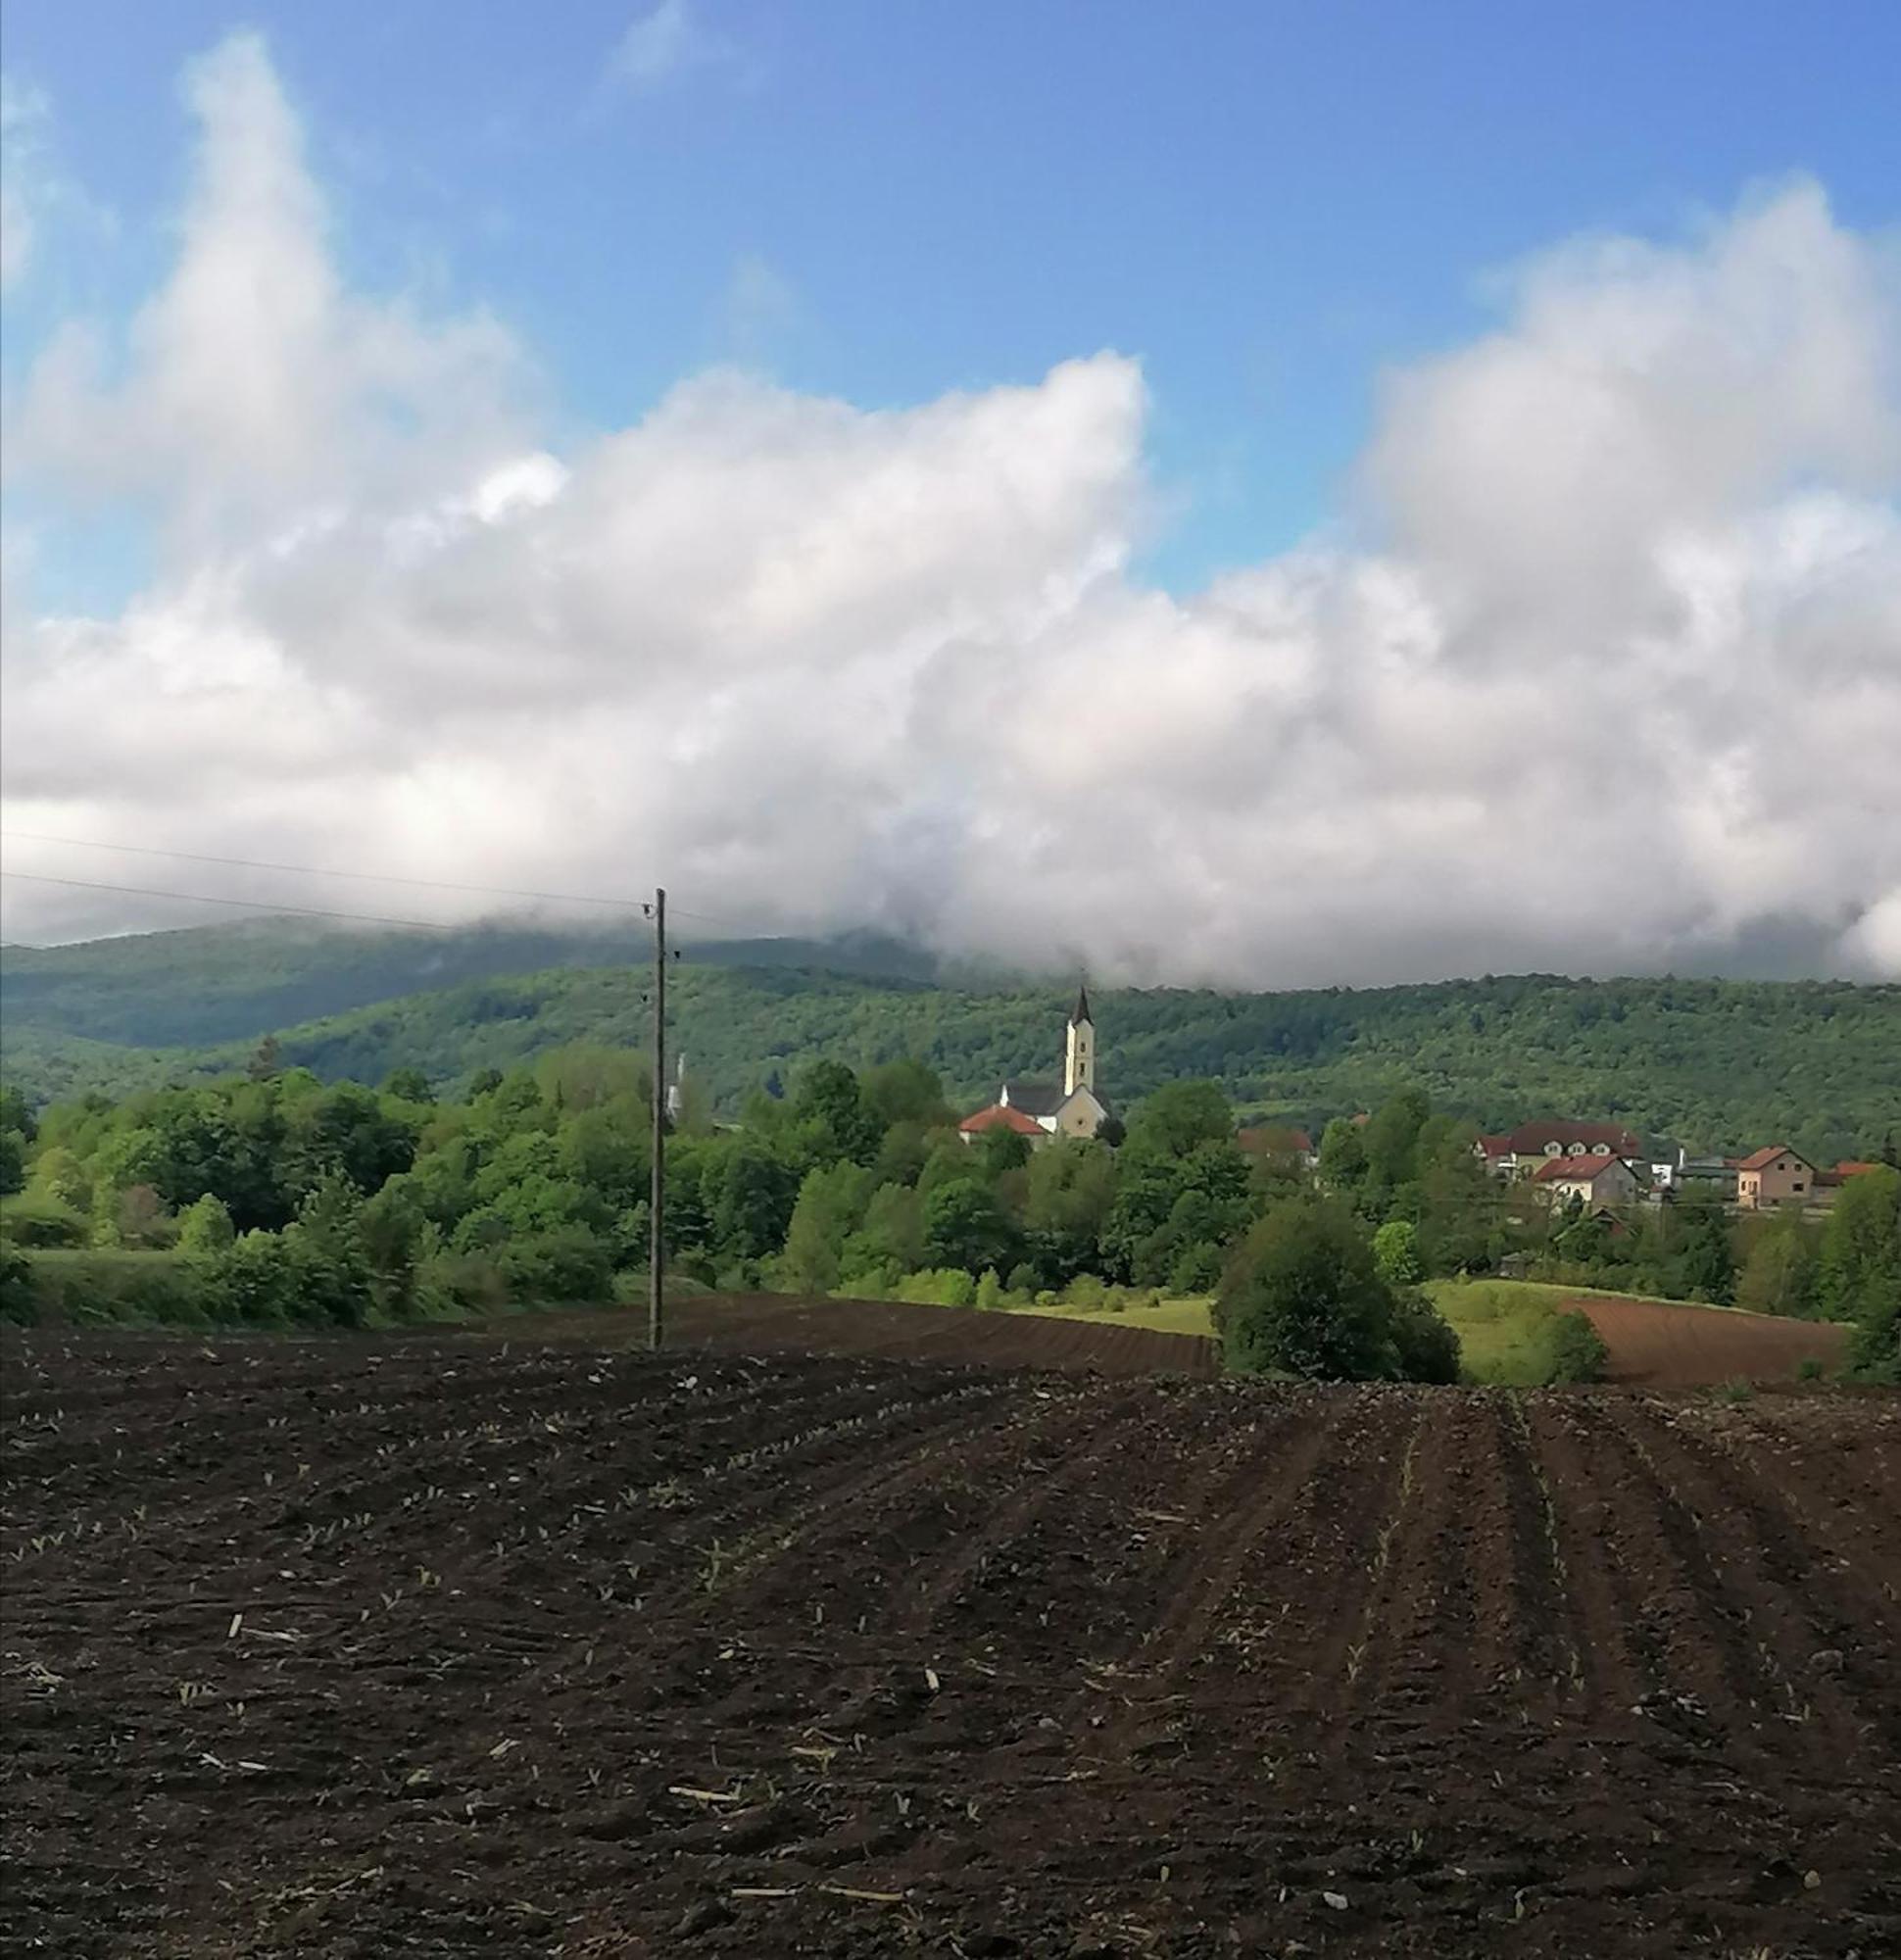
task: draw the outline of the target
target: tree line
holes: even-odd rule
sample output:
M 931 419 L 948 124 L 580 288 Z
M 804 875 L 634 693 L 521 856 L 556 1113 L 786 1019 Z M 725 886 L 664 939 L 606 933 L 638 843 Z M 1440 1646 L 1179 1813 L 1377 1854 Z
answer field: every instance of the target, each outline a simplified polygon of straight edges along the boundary
M 719 1123 L 690 1087 L 668 1147 L 668 1256 L 680 1280 L 721 1290 L 833 1293 L 992 1306 L 1209 1294 L 1232 1363 L 1243 1368 L 1434 1379 L 1456 1371 L 1456 1347 L 1419 1289 L 1431 1278 L 1516 1266 L 1534 1277 L 1858 1321 L 1863 1360 L 1879 1364 L 1901 1292 L 1901 1173 L 1885 1166 L 1850 1181 L 1825 1226 L 1784 1218 L 1737 1221 L 1708 1201 L 1633 1207 L 1615 1223 L 1543 1205 L 1527 1186 L 1497 1184 L 1471 1149 L 1477 1132 L 1411 1088 L 1388 1098 L 1366 1120 L 1330 1123 L 1311 1171 L 1284 1131 L 1237 1137 L 1237 1110 L 1214 1081 L 1168 1082 L 1138 1102 L 1111 1137 L 1030 1142 L 1005 1130 L 964 1141 L 936 1072 L 914 1057 L 857 1069 L 824 1059 L 748 1097 L 737 1123 Z M 13 1091 L 0 1110 L 0 1225 L 15 1250 L 122 1255 L 167 1250 L 185 1317 L 255 1325 L 356 1324 L 470 1314 L 516 1301 L 594 1301 L 638 1293 L 648 1258 L 652 1074 L 643 1054 L 586 1044 L 549 1053 L 527 1067 L 480 1072 L 461 1099 L 438 1100 L 420 1071 L 399 1067 L 377 1089 L 322 1082 L 265 1044 L 244 1075 L 212 1084 L 58 1103 L 35 1115 Z M 110 1287 L 122 1267 L 91 1267 L 86 1283 Z

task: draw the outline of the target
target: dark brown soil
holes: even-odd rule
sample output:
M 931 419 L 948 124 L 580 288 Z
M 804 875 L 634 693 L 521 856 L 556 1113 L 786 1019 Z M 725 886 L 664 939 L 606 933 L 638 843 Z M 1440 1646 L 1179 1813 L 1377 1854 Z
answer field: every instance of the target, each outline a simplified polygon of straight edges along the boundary
M 1021 1337 L 1134 1359 L 1122 1330 L 884 1308 L 878 1357 L 616 1349 L 625 1323 L 518 1324 L 508 1336 L 204 1344 L 35 1335 L 4 1348 L 4 1821 L 0 1940 L 8 1953 L 234 1955 L 1370 1955 L 1878 1954 L 1901 1944 L 1901 1399 L 1825 1395 L 1764 1396 L 1740 1408 L 1636 1393 L 1240 1388 L 1211 1380 L 945 1366 L 916 1355 Z M 737 1345 L 743 1315 L 686 1314 L 681 1335 Z M 745 1336 L 822 1335 L 820 1308 Z
M 1806 1359 L 1832 1371 L 1845 1357 L 1848 1330 L 1841 1326 L 1670 1302 L 1582 1297 L 1568 1303 L 1586 1312 L 1610 1351 L 1609 1380 L 1624 1384 L 1656 1388 L 1690 1388 L 1733 1381 L 1789 1382 Z

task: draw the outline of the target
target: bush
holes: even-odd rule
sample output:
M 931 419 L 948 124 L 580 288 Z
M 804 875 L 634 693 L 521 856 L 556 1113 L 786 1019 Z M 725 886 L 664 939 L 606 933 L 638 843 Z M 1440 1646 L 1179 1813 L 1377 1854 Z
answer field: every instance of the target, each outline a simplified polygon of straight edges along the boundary
M 1580 1384 L 1601 1381 L 1609 1351 L 1586 1313 L 1575 1309 L 1553 1315 L 1544 1334 L 1543 1380 L 1550 1384 Z
M 904 1302 L 965 1306 L 974 1305 L 976 1296 L 976 1283 L 969 1273 L 959 1268 L 926 1269 L 909 1275 L 900 1283 L 897 1298 Z
M 1391 1291 L 1376 1270 L 1369 1238 L 1343 1203 L 1332 1198 L 1301 1196 L 1278 1202 L 1256 1223 L 1224 1276 L 1214 1311 L 1228 1368 L 1241 1373 L 1282 1372 L 1314 1379 L 1385 1380 L 1399 1372 Z
M 609 1247 L 601 1237 L 581 1225 L 569 1225 L 507 1244 L 494 1259 L 510 1298 L 514 1300 L 580 1301 L 610 1298 L 612 1271 Z
M 0 1322 L 22 1325 L 34 1325 L 37 1315 L 32 1279 L 32 1262 L 26 1253 L 11 1243 L 0 1241 Z
M 1454 1384 L 1460 1379 L 1461 1348 L 1457 1333 L 1423 1293 L 1409 1289 L 1395 1296 L 1392 1318 L 1392 1334 L 1403 1380 L 1438 1384 Z
M 31 1324 L 191 1327 L 204 1328 L 219 1321 L 218 1301 L 201 1272 L 173 1253 L 98 1250 L 48 1250 L 29 1254 L 27 1270 L 8 1282 L 12 1302 L 4 1317 Z
M 1425 1269 L 1419 1252 L 1417 1228 L 1410 1222 L 1395 1220 L 1381 1226 L 1374 1236 L 1373 1247 L 1375 1262 L 1380 1274 L 1389 1284 L 1396 1287 L 1417 1285 L 1425 1276 Z
M 1796 1377 L 1797 1381 L 1810 1382 L 1823 1379 L 1826 1373 L 1825 1365 L 1818 1357 L 1811 1356 L 1802 1358 L 1796 1369 Z
M 1220 1283 L 1225 1257 L 1220 1247 L 1208 1242 L 1201 1242 L 1185 1249 L 1176 1260 L 1169 1274 L 1169 1290 L 1177 1296 L 1191 1296 L 1211 1293 Z
M 23 1249 L 70 1249 L 83 1246 L 88 1238 L 88 1222 L 76 1209 L 53 1197 L 36 1194 L 22 1194 L 0 1200 L 0 1238 Z

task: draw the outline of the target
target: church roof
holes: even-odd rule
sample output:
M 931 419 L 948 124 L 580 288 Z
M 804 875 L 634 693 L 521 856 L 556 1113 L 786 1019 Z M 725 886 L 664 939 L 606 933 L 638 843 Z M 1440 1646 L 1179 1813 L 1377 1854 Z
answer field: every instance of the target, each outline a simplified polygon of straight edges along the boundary
M 1094 1024 L 1087 993 L 1086 984 L 1080 985 L 1076 1005 L 1070 1017 L 1071 1024 L 1089 1023 Z
M 1032 1117 L 1053 1116 L 1066 1100 L 1060 1085 L 1031 1080 L 1010 1080 L 1003 1084 L 1002 1102 Z

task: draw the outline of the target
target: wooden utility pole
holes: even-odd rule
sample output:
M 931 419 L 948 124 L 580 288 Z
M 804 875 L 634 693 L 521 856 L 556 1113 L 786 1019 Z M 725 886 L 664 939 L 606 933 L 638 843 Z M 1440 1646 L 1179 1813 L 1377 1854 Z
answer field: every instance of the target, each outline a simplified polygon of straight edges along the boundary
M 667 1087 L 665 1075 L 665 995 L 667 953 L 665 935 L 665 891 L 658 887 L 653 906 L 655 930 L 654 1035 L 652 1115 L 652 1166 L 650 1207 L 650 1258 L 649 1330 L 650 1348 L 658 1352 L 663 1342 L 664 1217 L 664 1170 Z

